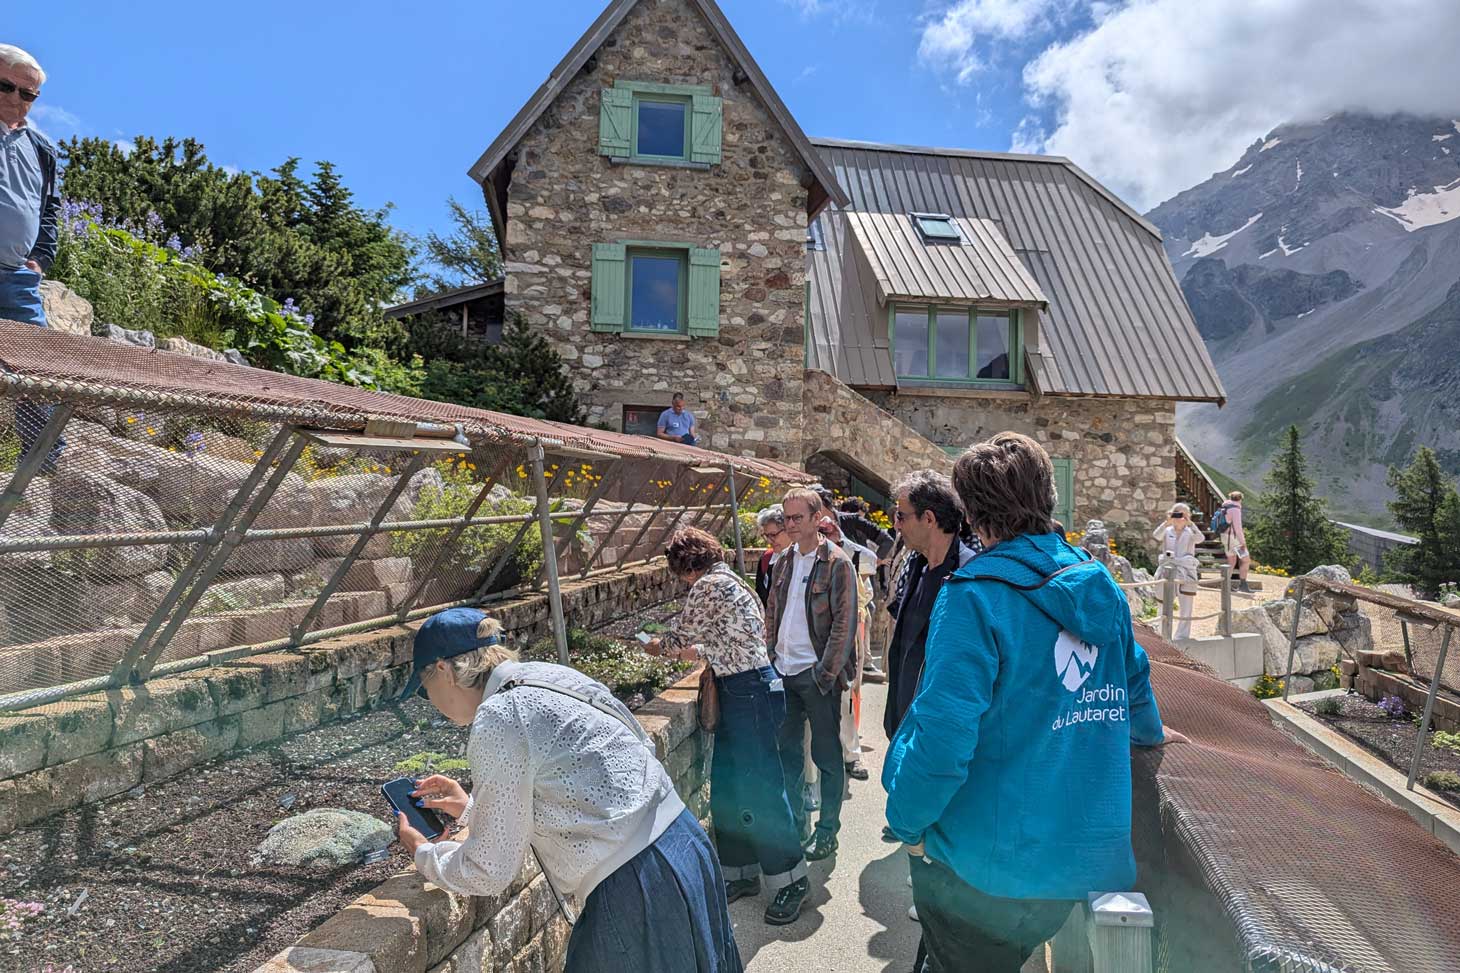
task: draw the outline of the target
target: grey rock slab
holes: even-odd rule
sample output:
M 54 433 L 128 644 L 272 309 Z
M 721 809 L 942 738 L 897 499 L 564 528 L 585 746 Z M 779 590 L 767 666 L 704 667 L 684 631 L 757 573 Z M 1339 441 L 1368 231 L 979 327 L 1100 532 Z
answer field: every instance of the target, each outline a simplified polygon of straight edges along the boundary
M 387 847 L 394 839 L 394 828 L 382 820 L 357 811 L 330 808 L 316 809 L 284 819 L 272 827 L 258 849 L 260 860 L 265 863 L 299 866 L 310 865 L 323 869 L 359 864 L 365 854 Z
M 96 327 L 96 332 L 98 336 L 111 340 L 143 348 L 151 349 L 156 347 L 156 337 L 151 331 L 139 329 L 137 330 L 129 329 L 113 324 L 103 324 Z
M 55 474 L 52 526 L 61 534 L 134 533 L 167 530 L 167 524 L 157 503 L 143 493 L 95 472 L 78 471 L 69 467 Z M 163 566 L 168 554 L 167 545 L 139 545 L 96 549 L 85 552 L 85 573 L 90 579 L 102 581 L 132 578 L 155 571 Z
M 88 336 L 92 335 L 92 323 L 94 319 L 94 310 L 91 303 L 59 281 L 47 278 L 39 284 L 40 295 L 47 322 L 50 329 L 76 335 Z

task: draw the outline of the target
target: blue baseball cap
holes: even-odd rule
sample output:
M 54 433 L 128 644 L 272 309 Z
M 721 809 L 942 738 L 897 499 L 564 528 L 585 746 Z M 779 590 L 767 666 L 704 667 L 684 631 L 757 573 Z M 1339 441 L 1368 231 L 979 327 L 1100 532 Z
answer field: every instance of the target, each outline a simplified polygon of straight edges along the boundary
M 429 617 L 417 633 L 414 641 L 411 675 L 399 699 L 404 700 L 414 694 L 424 698 L 428 697 L 421 682 L 421 673 L 439 660 L 452 658 L 488 646 L 502 644 L 500 633 L 480 638 L 478 632 L 481 625 L 488 617 L 486 613 L 473 608 L 453 608 Z

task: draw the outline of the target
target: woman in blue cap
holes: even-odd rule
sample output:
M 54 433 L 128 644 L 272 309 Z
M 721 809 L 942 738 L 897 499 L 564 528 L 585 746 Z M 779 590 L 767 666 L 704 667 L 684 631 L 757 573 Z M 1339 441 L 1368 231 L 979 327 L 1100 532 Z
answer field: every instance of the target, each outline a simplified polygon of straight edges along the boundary
M 564 908 L 581 907 L 567 950 L 568 973 L 739 973 L 744 969 L 734 940 L 718 860 L 705 832 L 685 807 L 638 722 L 605 686 L 572 669 L 550 663 L 522 663 L 503 643 L 500 622 L 473 608 L 442 611 L 422 624 L 414 643 L 412 675 L 403 695 L 422 694 L 450 721 L 471 728 L 467 754 L 474 787 L 470 797 L 456 780 L 438 775 L 421 780 L 417 793 L 424 805 L 447 813 L 468 826 L 467 839 L 429 841 L 400 817 L 399 836 L 424 878 L 458 894 L 492 896 L 509 888 L 530 848 Z

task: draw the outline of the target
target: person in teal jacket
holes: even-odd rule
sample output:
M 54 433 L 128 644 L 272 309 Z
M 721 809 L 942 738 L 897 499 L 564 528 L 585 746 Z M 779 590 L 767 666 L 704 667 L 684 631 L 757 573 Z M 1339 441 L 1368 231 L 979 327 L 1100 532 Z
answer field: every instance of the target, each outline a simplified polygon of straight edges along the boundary
M 1160 746 L 1167 738 L 1149 680 L 1149 660 L 1134 638 L 1128 603 L 1107 569 L 1051 531 L 1055 498 L 1052 464 L 1042 447 L 1027 437 L 1007 432 L 969 450 L 956 464 L 953 483 L 986 551 L 948 578 L 931 617 L 923 682 L 886 758 L 884 772 L 889 830 L 913 855 L 914 902 L 922 925 L 931 973 L 1018 970 L 1034 949 L 1053 935 L 1088 892 L 1129 891 L 1137 878 L 1131 842 L 1131 746 Z

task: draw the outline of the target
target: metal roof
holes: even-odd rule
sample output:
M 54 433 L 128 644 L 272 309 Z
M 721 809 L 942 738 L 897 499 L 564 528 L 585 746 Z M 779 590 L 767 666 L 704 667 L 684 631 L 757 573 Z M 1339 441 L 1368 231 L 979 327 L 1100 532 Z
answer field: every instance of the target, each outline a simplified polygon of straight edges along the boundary
M 613 0 L 574 45 L 523 107 L 469 170 L 469 175 L 484 187 L 517 144 L 640 0 Z M 809 216 L 814 216 L 828 201 L 845 205 L 847 197 L 823 159 L 780 98 L 718 5 L 714 0 L 689 0 L 700 12 L 772 116 L 777 121 L 808 167 L 815 182 L 809 201 Z M 506 215 L 493 192 L 485 192 L 499 239 L 505 239 Z
M 491 281 L 454 288 L 426 297 L 384 308 L 382 313 L 387 318 L 397 318 L 456 306 L 503 292 L 505 278 L 498 278 Z
M 863 213 L 937 212 L 994 223 L 1049 301 L 1039 318 L 1038 347 L 1026 350 L 1031 376 L 1039 391 L 1050 394 L 1113 396 L 1225 402 L 1225 392 L 1154 228 L 1072 163 L 1062 158 L 924 148 L 814 139 L 852 200 L 851 209 Z M 827 211 L 820 216 L 826 251 L 807 254 L 811 327 L 807 365 L 826 370 L 854 386 L 893 386 L 890 359 L 859 364 L 870 353 L 886 349 L 885 320 L 856 318 L 859 281 L 834 278 L 855 266 L 844 261 L 845 234 L 837 232 L 838 215 Z
M 989 303 L 995 305 L 1046 305 L 1048 300 L 1003 237 L 997 226 L 988 220 L 954 217 L 948 221 L 960 232 L 961 243 L 925 242 L 910 213 L 850 212 L 846 214 L 853 236 L 867 260 L 877 283 L 879 301 L 884 304 L 890 299 L 900 298 Z

